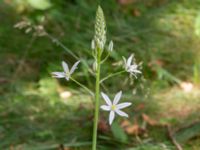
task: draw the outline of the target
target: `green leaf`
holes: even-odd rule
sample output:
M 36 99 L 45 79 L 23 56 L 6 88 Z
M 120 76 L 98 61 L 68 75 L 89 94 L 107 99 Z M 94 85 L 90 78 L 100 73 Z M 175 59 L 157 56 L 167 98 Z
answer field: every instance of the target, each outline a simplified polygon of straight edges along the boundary
M 198 14 L 195 21 L 195 34 L 198 36 L 200 36 L 200 14 Z
M 177 141 L 181 143 L 184 142 L 188 141 L 190 139 L 200 135 L 200 122 L 198 122 L 194 124 L 189 126 L 189 127 L 183 129 L 175 133 L 174 137 L 175 137 Z
M 127 142 L 128 140 L 128 138 L 125 132 L 124 131 L 117 122 L 114 122 L 111 127 L 112 132 L 114 137 L 122 142 Z
M 199 84 L 200 82 L 200 60 L 198 63 L 197 61 L 194 65 L 193 70 L 193 79 L 194 83 Z
M 43 10 L 45 10 L 51 7 L 51 4 L 49 0 L 28 0 L 28 2 L 31 6 L 32 7 L 36 9 Z

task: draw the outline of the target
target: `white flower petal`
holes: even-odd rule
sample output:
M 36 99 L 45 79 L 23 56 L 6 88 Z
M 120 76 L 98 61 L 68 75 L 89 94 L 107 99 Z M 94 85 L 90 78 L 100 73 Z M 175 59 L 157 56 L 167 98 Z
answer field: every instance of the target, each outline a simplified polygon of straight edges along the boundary
M 62 60 L 62 65 L 63 69 L 65 72 L 69 72 L 69 68 L 67 63 L 63 61 Z
M 111 111 L 109 115 L 109 124 L 111 125 L 115 117 L 115 112 L 113 111 Z
M 132 65 L 130 65 L 130 69 L 135 70 L 137 69 L 138 65 L 134 64 Z
M 123 117 L 128 117 L 128 114 L 118 109 L 116 109 L 115 112 L 119 115 Z
M 139 73 L 140 75 L 141 71 L 139 70 L 135 70 L 137 69 L 133 70 L 132 71 L 132 72 L 137 73 Z
M 115 105 L 118 103 L 121 97 L 122 93 L 122 91 L 119 91 L 115 96 L 113 103 Z
M 119 104 L 116 105 L 117 109 L 122 109 L 131 105 L 133 103 L 127 102 Z
M 106 105 L 102 105 L 100 108 L 105 111 L 110 111 L 110 109 L 111 111 L 110 106 Z
M 127 66 L 130 66 L 133 58 L 133 54 L 128 58 L 127 62 Z
M 101 94 L 106 103 L 110 106 L 112 105 L 112 103 L 110 99 L 109 98 L 105 93 L 101 92 Z
M 80 62 L 81 61 L 77 61 L 72 67 L 70 71 L 70 75 L 71 74 L 75 71 L 76 68 L 77 70 L 77 67 Z
M 67 76 L 64 78 L 68 81 L 69 81 L 69 77 Z
M 63 72 L 52 72 L 52 76 L 56 78 L 64 78 L 65 77 L 65 73 Z
M 137 73 L 141 73 L 141 71 L 136 68 L 139 67 L 135 64 L 133 65 L 131 65 L 128 70 L 131 72 Z

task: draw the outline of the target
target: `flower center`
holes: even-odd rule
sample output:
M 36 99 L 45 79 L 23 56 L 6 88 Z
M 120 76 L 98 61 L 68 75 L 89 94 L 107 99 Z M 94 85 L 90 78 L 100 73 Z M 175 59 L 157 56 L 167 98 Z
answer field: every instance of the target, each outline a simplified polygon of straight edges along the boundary
M 112 109 L 114 111 L 116 108 L 115 104 L 114 106 L 113 104 L 111 107 L 111 111 Z
M 71 73 L 67 72 L 64 74 L 68 77 L 71 75 L 69 74 Z

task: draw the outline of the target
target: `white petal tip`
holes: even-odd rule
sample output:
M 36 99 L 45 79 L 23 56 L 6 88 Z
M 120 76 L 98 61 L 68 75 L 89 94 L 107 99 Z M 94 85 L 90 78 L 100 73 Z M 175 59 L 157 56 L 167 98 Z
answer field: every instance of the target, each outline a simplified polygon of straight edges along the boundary
M 112 125 L 113 121 L 109 121 L 109 125 Z

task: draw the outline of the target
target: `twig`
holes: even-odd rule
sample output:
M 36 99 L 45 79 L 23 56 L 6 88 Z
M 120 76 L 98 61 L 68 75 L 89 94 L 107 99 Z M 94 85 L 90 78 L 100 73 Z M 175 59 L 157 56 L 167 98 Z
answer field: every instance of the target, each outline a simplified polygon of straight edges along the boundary
M 26 48 L 24 53 L 20 61 L 19 62 L 18 66 L 16 68 L 15 72 L 13 74 L 12 79 L 14 80 L 17 76 L 19 72 L 22 68 L 21 68 L 25 62 L 25 60 L 29 52 L 31 47 L 32 47 L 34 42 L 35 42 L 36 38 L 36 36 L 32 36 L 32 37 L 29 43 Z
M 64 145 L 62 144 L 60 144 L 58 148 L 60 148 L 57 150 L 65 150 Z
M 175 146 L 177 150 L 183 150 L 183 148 L 181 146 L 176 140 L 173 136 L 172 129 L 171 131 L 170 125 L 166 125 L 166 126 L 168 133 L 169 138 L 171 141 Z

